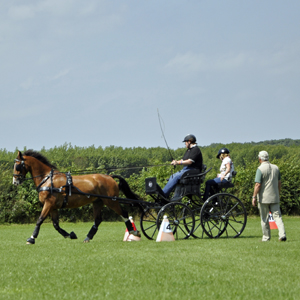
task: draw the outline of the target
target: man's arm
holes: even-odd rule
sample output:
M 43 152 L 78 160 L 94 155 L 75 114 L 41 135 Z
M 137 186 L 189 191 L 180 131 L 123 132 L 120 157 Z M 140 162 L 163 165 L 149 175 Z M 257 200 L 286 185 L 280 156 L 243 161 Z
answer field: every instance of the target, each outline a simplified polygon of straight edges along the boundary
M 252 199 L 252 205 L 255 206 L 256 204 L 256 202 L 257 198 L 256 200 L 257 194 L 258 194 L 261 187 L 261 184 L 257 182 L 256 182 L 254 187 L 254 191 Z
M 173 165 L 189 165 L 193 163 L 194 162 L 190 159 L 185 160 L 181 159 L 183 160 L 180 160 L 176 161 L 178 160 L 174 160 L 170 163 Z

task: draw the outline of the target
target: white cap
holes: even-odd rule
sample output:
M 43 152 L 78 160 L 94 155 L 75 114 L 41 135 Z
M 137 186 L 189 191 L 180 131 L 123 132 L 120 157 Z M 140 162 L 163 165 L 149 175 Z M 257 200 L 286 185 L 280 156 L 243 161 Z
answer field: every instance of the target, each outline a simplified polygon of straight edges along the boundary
M 269 160 L 269 156 L 267 151 L 260 151 L 258 155 L 258 159 L 259 158 L 263 161 L 268 161 Z

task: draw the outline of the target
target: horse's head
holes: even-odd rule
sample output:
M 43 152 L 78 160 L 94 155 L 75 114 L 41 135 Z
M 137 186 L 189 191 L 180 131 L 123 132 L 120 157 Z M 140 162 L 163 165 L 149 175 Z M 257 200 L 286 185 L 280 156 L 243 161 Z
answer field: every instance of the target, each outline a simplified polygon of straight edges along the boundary
M 25 161 L 21 152 L 19 151 L 18 150 L 18 155 L 16 159 L 15 160 L 13 178 L 13 183 L 14 185 L 18 185 L 22 183 L 27 173 L 28 172 L 26 168 Z

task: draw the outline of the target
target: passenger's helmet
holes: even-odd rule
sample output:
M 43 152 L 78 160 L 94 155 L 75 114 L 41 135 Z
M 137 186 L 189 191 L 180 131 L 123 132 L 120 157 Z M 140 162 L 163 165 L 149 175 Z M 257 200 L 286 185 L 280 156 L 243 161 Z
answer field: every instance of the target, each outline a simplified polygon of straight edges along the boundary
M 229 154 L 230 152 L 227 148 L 223 147 L 225 148 L 221 148 L 218 152 L 218 155 L 216 156 L 219 160 L 220 155 L 225 153 Z
M 183 142 L 190 141 L 191 143 L 195 143 L 196 142 L 196 138 L 193 134 L 189 134 L 184 138 Z

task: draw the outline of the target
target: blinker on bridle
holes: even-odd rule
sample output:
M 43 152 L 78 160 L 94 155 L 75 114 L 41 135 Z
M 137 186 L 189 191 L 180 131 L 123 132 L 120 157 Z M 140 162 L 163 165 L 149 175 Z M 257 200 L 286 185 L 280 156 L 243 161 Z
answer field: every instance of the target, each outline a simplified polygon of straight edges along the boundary
M 15 169 L 17 170 L 15 171 L 21 172 L 22 170 L 23 169 L 21 164 L 17 164 Z
M 15 159 L 14 161 L 15 163 L 14 171 L 15 170 L 18 172 L 20 172 L 20 174 L 15 174 L 14 172 L 13 176 L 16 177 L 20 177 L 19 181 L 20 181 L 21 184 L 24 180 L 31 179 L 38 177 L 42 177 L 46 176 L 44 174 L 38 175 L 34 177 L 29 178 L 25 178 L 26 175 L 24 175 L 21 173 L 25 168 L 25 164 L 24 160 Z M 20 162 L 20 164 L 16 164 L 16 162 Z M 47 180 L 49 177 L 49 176 L 45 179 Z
M 25 167 L 25 164 L 23 160 L 21 162 L 19 159 L 15 159 L 14 162 L 17 163 L 15 162 L 20 162 L 20 164 L 16 164 L 15 169 L 16 171 L 21 172 L 22 172 Z M 13 176 L 24 178 L 24 175 L 22 174 L 13 174 Z

